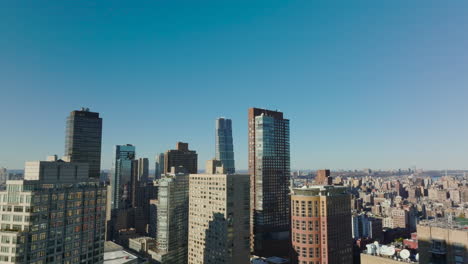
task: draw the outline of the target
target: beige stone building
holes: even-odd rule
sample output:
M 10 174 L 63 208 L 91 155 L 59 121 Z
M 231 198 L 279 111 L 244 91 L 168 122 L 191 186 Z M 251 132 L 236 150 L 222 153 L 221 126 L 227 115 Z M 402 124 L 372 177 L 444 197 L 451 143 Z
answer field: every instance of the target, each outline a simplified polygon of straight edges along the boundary
M 249 264 L 249 175 L 225 174 L 209 174 L 190 174 L 189 179 L 189 227 L 188 250 L 188 264 Z
M 450 223 L 446 220 L 438 220 L 436 221 L 430 221 L 422 222 L 417 225 L 419 259 L 421 263 L 435 263 L 458 264 L 468 263 L 468 229 L 466 229 L 466 225 L 459 224 L 454 220 Z

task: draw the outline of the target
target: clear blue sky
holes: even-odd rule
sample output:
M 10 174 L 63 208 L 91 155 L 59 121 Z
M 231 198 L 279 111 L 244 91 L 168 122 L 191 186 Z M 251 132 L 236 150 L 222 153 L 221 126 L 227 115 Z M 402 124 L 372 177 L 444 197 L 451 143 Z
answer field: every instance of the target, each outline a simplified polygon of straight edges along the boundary
M 420 168 L 468 168 L 468 54 L 468 3 L 464 1 L 289 1 L 279 0 L 257 1 L 160 1 L 1 1 L 0 13 L 0 167 L 23 168 L 24 161 L 44 159 L 49 154 L 63 155 L 65 119 L 70 111 L 85 106 L 101 113 L 104 120 L 103 143 L 103 168 L 110 168 L 113 145 L 131 143 L 136 146 L 138 156 L 153 159 L 156 154 L 174 146 L 176 141 L 187 141 L 199 154 L 200 167 L 204 167 L 204 161 L 214 156 L 214 119 L 221 116 L 233 118 L 236 168 L 247 168 L 247 109 L 254 106 L 282 110 L 291 121 L 291 162 L 293 168 L 407 168 L 414 165 Z

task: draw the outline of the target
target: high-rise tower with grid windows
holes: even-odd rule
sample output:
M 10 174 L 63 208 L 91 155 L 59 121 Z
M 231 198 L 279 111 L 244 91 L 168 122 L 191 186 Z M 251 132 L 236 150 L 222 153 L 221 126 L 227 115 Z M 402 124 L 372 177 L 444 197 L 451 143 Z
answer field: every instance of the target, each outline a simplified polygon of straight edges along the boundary
M 290 177 L 290 153 L 289 130 L 289 120 L 284 118 L 282 112 L 268 110 L 255 108 L 250 108 L 248 114 L 249 161 L 248 159 L 251 189 L 250 193 L 251 209 L 251 250 L 254 255 L 262 256 L 266 257 L 271 256 L 286 256 L 289 254 L 290 244 L 289 234 L 290 230 L 290 199 L 289 195 Z

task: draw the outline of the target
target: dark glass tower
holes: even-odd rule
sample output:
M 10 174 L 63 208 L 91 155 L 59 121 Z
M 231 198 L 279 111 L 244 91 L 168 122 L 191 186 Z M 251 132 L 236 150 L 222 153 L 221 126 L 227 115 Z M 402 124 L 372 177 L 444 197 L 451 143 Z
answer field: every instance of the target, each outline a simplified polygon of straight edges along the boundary
M 113 165 L 111 179 L 111 187 L 112 191 L 111 208 L 114 209 L 121 209 L 130 208 L 132 204 L 132 187 L 135 186 L 136 179 L 137 162 L 135 159 L 135 147 L 130 144 L 125 145 L 116 145 L 115 148 Z
M 165 172 L 164 165 L 165 167 L 164 158 L 164 153 L 160 153 L 160 154 L 156 156 L 155 171 L 155 179 L 160 179 L 162 174 L 166 173 Z
M 89 167 L 89 177 L 99 179 L 100 175 L 101 153 L 102 131 L 102 118 L 99 117 L 99 113 L 94 112 L 90 112 L 88 108 L 83 108 L 80 110 L 72 111 L 67 119 L 65 149 L 65 156 L 72 162 L 88 163 Z
M 289 238 L 290 226 L 290 199 L 289 195 L 290 177 L 290 155 L 289 132 L 289 120 L 283 118 L 283 113 L 281 112 L 255 108 L 249 109 L 248 127 L 249 129 L 249 167 L 251 190 L 251 250 L 253 254 L 266 257 L 273 256 L 288 256 L 290 242 Z
M 233 146 L 232 127 L 232 123 L 231 119 L 218 118 L 216 121 L 216 148 L 215 152 L 216 160 L 221 161 L 227 173 L 235 173 L 235 166 Z

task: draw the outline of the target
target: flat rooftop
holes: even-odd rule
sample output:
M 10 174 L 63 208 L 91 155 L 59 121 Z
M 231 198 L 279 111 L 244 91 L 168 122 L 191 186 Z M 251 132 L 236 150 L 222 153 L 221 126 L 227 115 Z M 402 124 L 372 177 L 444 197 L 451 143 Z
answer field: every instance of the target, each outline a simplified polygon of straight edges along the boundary
M 105 252 L 104 255 L 104 263 L 107 264 L 116 264 L 133 263 L 137 263 L 138 259 L 139 258 L 134 255 L 130 254 L 130 253 L 123 250 L 117 250 L 119 251 Z
M 418 225 L 425 226 L 436 227 L 440 228 L 458 230 L 468 232 L 468 220 L 466 219 L 455 218 L 451 221 L 446 220 L 448 219 L 438 219 L 421 221 Z
M 299 188 L 293 188 L 293 195 L 315 196 L 328 196 L 335 195 L 346 194 L 348 188 L 343 186 L 327 185 L 311 185 L 307 186 L 303 186 Z

